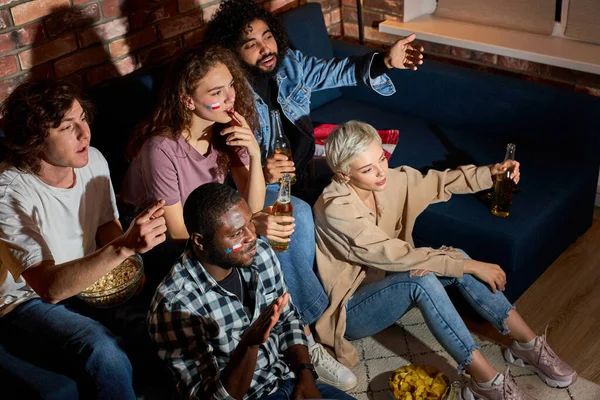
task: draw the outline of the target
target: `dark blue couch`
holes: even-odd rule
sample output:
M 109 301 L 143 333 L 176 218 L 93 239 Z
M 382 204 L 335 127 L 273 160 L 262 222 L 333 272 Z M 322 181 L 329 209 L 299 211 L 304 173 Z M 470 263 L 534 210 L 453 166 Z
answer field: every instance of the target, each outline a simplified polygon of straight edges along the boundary
M 517 157 L 522 164 L 523 175 L 519 193 L 514 196 L 512 212 L 508 219 L 491 216 L 487 206 L 475 195 L 456 196 L 448 202 L 431 206 L 419 217 L 414 234 L 417 244 L 431 246 L 450 245 L 464 249 L 474 258 L 500 264 L 508 273 L 507 296 L 513 301 L 529 287 L 557 256 L 590 226 L 599 166 L 600 99 L 505 77 L 428 60 L 417 72 L 395 71 L 390 74 L 398 93 L 391 97 L 381 97 L 362 86 L 316 92 L 312 96 L 313 122 L 341 123 L 351 119 L 363 120 L 379 128 L 400 129 L 400 140 L 390 162 L 391 166 L 408 165 L 422 170 L 450 168 L 467 163 L 486 164 L 501 161 L 508 142 L 517 143 Z M 165 71 L 165 67 L 131 75 L 87 91 L 96 104 L 96 119 L 92 128 L 92 145 L 100 149 L 109 162 L 115 190 L 119 190 L 126 169 L 125 146 L 133 127 L 150 112 Z M 323 57 L 342 57 L 363 54 L 373 49 L 341 41 L 329 40 L 319 3 L 311 3 L 290 11 L 282 15 L 293 45 L 307 54 Z M 70 378 L 40 372 L 38 367 L 20 361 L 0 344 L 0 382 L 15 382 L 14 393 L 8 387 L 3 394 L 18 393 L 19 398 L 38 398 L 36 394 L 27 392 L 15 375 L 15 369 L 21 370 L 31 379 L 50 379 L 56 383 L 56 391 L 47 398 L 73 399 L 77 397 L 77 387 Z M 168 389 L 157 394 L 159 399 L 168 396 Z

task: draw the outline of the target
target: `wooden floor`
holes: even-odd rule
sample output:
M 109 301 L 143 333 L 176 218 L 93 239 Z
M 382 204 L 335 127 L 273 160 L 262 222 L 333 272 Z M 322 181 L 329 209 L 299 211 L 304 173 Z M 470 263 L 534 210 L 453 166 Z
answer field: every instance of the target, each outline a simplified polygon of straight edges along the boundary
M 551 266 L 516 302 L 517 309 L 537 334 L 542 333 L 548 325 L 548 341 L 557 354 L 571 364 L 580 376 L 600 385 L 600 208 L 596 208 L 592 227 L 560 256 Z M 465 322 L 473 332 L 488 339 L 505 344 L 511 342 L 498 334 L 491 325 L 474 322 L 467 318 Z

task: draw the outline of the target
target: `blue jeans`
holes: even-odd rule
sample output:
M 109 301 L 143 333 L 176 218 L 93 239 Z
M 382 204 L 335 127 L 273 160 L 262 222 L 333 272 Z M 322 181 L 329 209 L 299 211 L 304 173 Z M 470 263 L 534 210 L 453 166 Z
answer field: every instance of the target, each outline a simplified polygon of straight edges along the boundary
M 3 364 L 1 369 L 7 369 L 16 381 L 16 385 L 26 382 L 27 389 L 43 398 L 73 399 L 78 392 L 81 398 L 98 399 L 136 399 L 132 381 L 132 368 L 128 358 L 110 331 L 98 322 L 75 312 L 62 305 L 54 305 L 39 299 L 33 299 L 22 304 L 0 319 L 0 330 L 2 338 L 3 350 L 7 352 L 6 357 L 12 361 L 8 370 Z M 63 383 L 68 384 L 72 378 L 77 384 L 69 390 L 56 385 L 56 376 L 61 377 Z
M 458 364 L 459 372 L 472 362 L 472 352 L 478 348 L 446 292 L 445 287 L 456 286 L 461 294 L 476 311 L 504 334 L 508 333 L 505 321 L 508 316 L 508 312 L 514 308 L 501 291 L 492 292 L 488 286 L 469 274 L 464 274 L 462 278 L 438 277 L 432 273 L 419 277 L 409 277 L 410 272 L 390 273 L 383 280 L 360 286 L 347 303 L 346 338 L 353 340 L 373 335 L 391 325 L 415 305 L 419 308 L 427 325 L 437 340 Z
M 291 237 L 288 250 L 280 253 L 276 253 L 282 269 L 285 282 L 288 288 L 293 304 L 306 324 L 311 324 L 316 321 L 328 306 L 329 300 L 315 271 L 316 243 L 314 229 L 314 222 L 311 207 L 304 201 L 292 196 L 293 214 L 295 221 L 295 230 Z M 279 184 L 272 184 L 267 186 L 265 202 L 265 207 L 273 204 L 277 199 L 279 188 Z
M 355 398 L 338 389 L 317 380 L 317 387 L 322 396 L 323 397 L 317 400 L 355 400 Z M 262 399 L 265 400 L 292 400 L 292 394 L 295 388 L 296 382 L 294 379 L 289 379 L 283 382 L 276 392 Z

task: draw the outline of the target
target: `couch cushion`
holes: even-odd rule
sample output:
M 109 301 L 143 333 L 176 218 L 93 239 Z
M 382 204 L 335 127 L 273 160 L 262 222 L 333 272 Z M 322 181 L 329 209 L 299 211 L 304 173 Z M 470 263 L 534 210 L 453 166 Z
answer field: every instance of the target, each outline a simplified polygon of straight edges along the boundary
M 307 55 L 328 59 L 333 58 L 333 51 L 326 27 L 324 21 L 320 3 L 310 3 L 281 14 L 281 18 L 289 36 L 291 46 Z M 342 96 L 338 88 L 312 92 L 311 98 L 311 109 L 315 109 Z
M 593 193 L 589 192 L 590 184 L 596 177 L 593 171 L 582 173 L 580 164 L 575 157 L 565 157 L 560 163 L 560 168 L 551 168 L 557 161 L 551 153 L 519 151 L 519 140 L 517 146 L 516 158 L 522 163 L 523 175 L 519 193 L 515 194 L 510 217 L 505 219 L 494 217 L 489 211 L 489 207 L 476 195 L 456 195 L 448 202 L 430 206 L 418 219 L 414 233 L 415 240 L 421 245 L 439 246 L 444 244 L 462 248 L 474 258 L 500 264 L 509 274 L 519 272 L 519 279 L 509 285 L 507 291 L 508 297 L 514 299 L 579 235 L 589 226 L 589 214 L 593 208 Z M 358 101 L 342 98 L 313 111 L 312 119 L 319 122 L 340 123 L 353 119 L 365 121 L 380 129 L 397 129 L 401 132 L 398 145 L 390 161 L 390 166 L 408 165 L 425 172 L 428 168 L 443 169 L 469 163 L 484 165 L 502 161 L 508 136 L 483 136 L 477 133 L 433 124 L 426 120 L 401 114 L 392 110 Z M 521 273 L 530 277 L 525 279 Z

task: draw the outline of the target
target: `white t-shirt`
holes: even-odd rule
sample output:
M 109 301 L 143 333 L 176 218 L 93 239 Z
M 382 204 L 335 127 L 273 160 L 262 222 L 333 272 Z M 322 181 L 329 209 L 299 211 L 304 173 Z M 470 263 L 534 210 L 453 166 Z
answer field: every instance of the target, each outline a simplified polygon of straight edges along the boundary
M 6 164 L 0 165 L 0 318 L 21 303 L 38 296 L 29 286 L 21 276 L 24 271 L 33 265 L 45 260 L 54 260 L 55 265 L 81 258 L 95 251 L 97 229 L 102 225 L 118 218 L 115 196 L 113 191 L 107 161 L 97 149 L 89 147 L 89 163 L 85 167 L 75 169 L 76 182 L 74 186 L 68 189 L 52 187 L 42 182 L 36 175 L 24 173 Z

